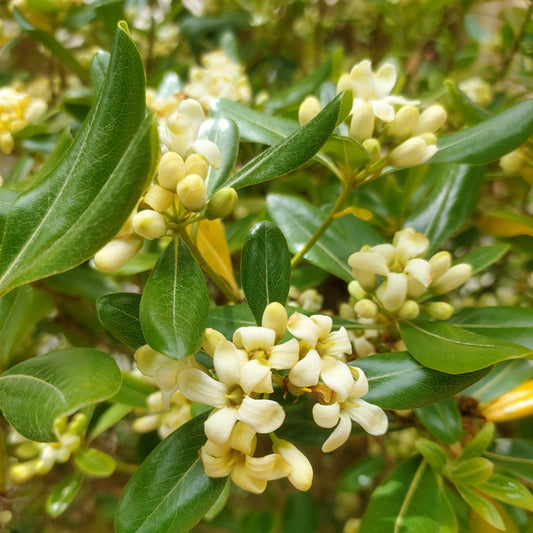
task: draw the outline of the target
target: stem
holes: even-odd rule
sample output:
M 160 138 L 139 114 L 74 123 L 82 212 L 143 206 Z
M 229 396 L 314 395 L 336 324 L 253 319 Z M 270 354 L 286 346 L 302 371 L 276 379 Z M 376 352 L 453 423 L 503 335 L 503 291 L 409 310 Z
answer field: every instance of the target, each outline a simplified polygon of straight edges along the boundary
M 180 236 L 188 246 L 191 252 L 203 270 L 210 278 L 226 297 L 230 301 L 234 303 L 239 303 L 241 300 L 240 295 L 236 295 L 226 280 L 215 271 L 204 258 L 193 240 L 184 228 L 180 232 Z
M 304 256 L 320 238 L 334 220 L 335 216 L 341 209 L 347 200 L 352 190 L 352 187 L 346 186 L 338 197 L 333 207 L 328 215 L 306 244 L 291 260 L 291 266 L 294 267 L 300 263 Z

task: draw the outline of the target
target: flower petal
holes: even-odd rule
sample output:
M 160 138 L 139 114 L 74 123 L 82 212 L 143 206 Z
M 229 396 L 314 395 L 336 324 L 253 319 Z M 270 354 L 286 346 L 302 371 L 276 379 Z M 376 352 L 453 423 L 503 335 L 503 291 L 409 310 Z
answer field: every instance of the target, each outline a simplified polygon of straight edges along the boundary
M 269 433 L 279 428 L 283 422 L 286 414 L 280 404 L 272 400 L 262 399 L 253 399 L 246 395 L 238 410 L 238 419 L 244 422 L 253 428 L 257 433 Z
M 325 428 L 329 428 L 333 427 L 338 423 L 340 414 L 340 408 L 339 403 L 335 402 L 335 403 L 328 405 L 323 405 L 318 403 L 314 404 L 312 410 L 313 418 L 316 424 L 321 427 Z
M 316 385 L 318 383 L 322 361 L 317 351 L 315 350 L 309 350 L 305 356 L 293 366 L 288 376 L 291 383 L 298 387 L 308 387 Z
M 252 476 L 260 479 L 271 480 L 285 477 L 292 471 L 290 466 L 280 454 L 270 454 L 263 457 L 254 457 L 246 456 L 245 461 L 245 466 L 249 471 Z
M 217 145 L 213 142 L 209 140 L 205 139 L 200 139 L 193 142 L 190 146 L 189 150 L 195 153 L 201 154 L 207 161 L 210 166 L 216 169 L 220 167 L 222 163 L 222 159 L 220 150 Z
M 356 97 L 368 101 L 372 98 L 372 94 L 374 90 L 374 77 L 372 72 L 371 63 L 369 60 L 363 60 L 352 68 L 350 75 L 352 87 Z
M 238 350 L 232 342 L 225 340 L 221 340 L 217 345 L 213 356 L 213 360 L 218 379 L 225 384 L 231 387 L 239 384 L 240 380 L 240 372 L 242 367 L 248 360 L 248 354 L 243 350 Z
M 287 324 L 287 329 L 296 337 L 304 340 L 311 344 L 314 348 L 318 339 L 319 333 L 319 328 L 310 318 L 300 313 L 296 312 L 289 317 Z
M 348 259 L 348 263 L 351 268 L 355 270 L 368 272 L 373 274 L 386 275 L 390 272 L 385 258 L 381 253 L 370 251 L 363 251 L 361 252 L 356 252 L 350 255 Z
M 208 439 L 221 446 L 225 445 L 229 439 L 237 419 L 237 408 L 233 407 L 223 407 L 225 408 L 213 411 L 204 423 L 204 430 Z
M 211 455 L 205 451 L 205 447 L 201 447 L 200 456 L 202 460 L 206 474 L 210 477 L 225 477 L 229 475 L 232 469 L 231 454 L 218 456 Z
M 243 463 L 236 463 L 233 468 L 230 475 L 233 482 L 242 489 L 255 494 L 261 494 L 267 488 L 267 480 L 255 478 Z
M 338 331 L 332 332 L 321 340 L 318 346 L 321 357 L 333 357 L 342 361 L 345 359 L 345 355 L 351 353 L 352 349 L 348 333 L 344 327 L 341 327 Z
M 395 114 L 394 109 L 391 104 L 383 100 L 373 100 L 369 102 L 372 107 L 375 116 L 381 120 L 385 122 L 390 122 L 394 120 Z
M 186 99 L 180 103 L 177 109 L 178 112 L 186 116 L 190 120 L 191 134 L 194 140 L 197 138 L 200 127 L 204 121 L 205 117 L 201 104 L 197 101 L 190 98 Z
M 379 407 L 362 400 L 357 400 L 354 404 L 349 407 L 343 408 L 350 418 L 362 426 L 365 431 L 372 435 L 382 435 L 387 431 L 388 423 L 388 419 L 384 411 Z
M 376 289 L 376 295 L 379 299 L 386 310 L 392 312 L 396 311 L 400 308 L 404 301 L 407 293 L 407 276 L 403 273 L 389 273 L 386 280 Z
M 237 450 L 246 455 L 253 455 L 257 443 L 256 432 L 249 426 L 241 421 L 237 421 L 234 426 L 227 444 L 233 449 Z
M 344 401 L 348 396 L 354 385 L 354 381 L 349 368 L 346 364 L 331 357 L 327 357 L 322 360 L 321 371 L 320 375 L 323 382 L 336 393 L 339 400 Z
M 242 348 L 249 354 L 256 350 L 268 350 L 275 344 L 275 331 L 269 328 L 254 326 L 240 327 L 234 332 L 233 341 L 237 347 Z
M 351 420 L 349 416 L 341 412 L 339 423 L 335 429 L 322 446 L 322 450 L 324 453 L 328 453 L 336 449 L 346 442 L 350 436 L 352 425 Z
M 297 489 L 301 491 L 307 491 L 311 486 L 313 478 L 313 471 L 312 466 L 307 457 L 293 444 L 288 441 L 280 439 L 275 439 L 273 443 L 273 451 L 280 454 L 291 467 L 291 471 L 287 476 L 290 483 Z
M 360 398 L 364 396 L 368 393 L 369 388 L 368 384 L 368 380 L 363 370 L 355 366 L 349 366 L 350 370 L 353 376 L 356 380 L 349 394 L 350 399 L 356 398 Z
M 210 405 L 217 408 L 221 408 L 226 406 L 228 402 L 225 396 L 229 390 L 226 386 L 205 373 L 197 369 L 185 369 L 178 374 L 178 386 L 184 396 L 190 400 Z
M 250 360 L 241 369 L 240 385 L 247 395 L 252 392 L 263 393 L 272 393 L 273 391 L 270 366 L 268 364 L 265 360 Z
M 374 76 L 374 98 L 379 99 L 389 95 L 396 83 L 397 74 L 395 66 L 391 63 L 387 63 L 382 65 Z
M 296 339 L 292 339 L 287 342 L 279 345 L 277 345 L 270 349 L 269 361 L 271 368 L 278 369 L 290 369 L 298 362 L 299 354 L 299 344 Z

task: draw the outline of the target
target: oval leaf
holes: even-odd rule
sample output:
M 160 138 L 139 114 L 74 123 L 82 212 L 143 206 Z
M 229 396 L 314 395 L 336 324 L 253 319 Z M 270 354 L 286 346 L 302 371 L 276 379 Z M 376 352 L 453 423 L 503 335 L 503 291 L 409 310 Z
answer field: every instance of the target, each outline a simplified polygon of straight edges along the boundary
M 47 500 L 46 505 L 46 511 L 49 516 L 53 518 L 56 518 L 62 514 L 70 505 L 78 493 L 83 483 L 84 475 L 80 472 L 74 472 L 64 478 L 54 487 Z
M 513 479 L 499 474 L 495 474 L 477 488 L 487 495 L 511 505 L 523 508 L 533 512 L 533 495 L 525 486 Z
M 476 274 L 496 262 L 504 256 L 511 246 L 505 244 L 499 243 L 474 250 L 456 259 L 455 263 L 469 263 L 472 267 L 472 275 Z
M 291 267 L 290 256 L 286 240 L 279 228 L 270 222 L 266 221 L 257 224 L 250 231 L 244 242 L 241 261 L 241 276 L 243 289 L 250 309 L 256 320 L 257 324 L 261 324 L 262 315 L 265 308 L 269 303 L 279 302 L 285 305 L 288 296 L 290 285 Z
M 533 483 L 533 440 L 525 439 L 517 439 L 502 438 L 494 440 L 489 450 L 485 453 L 486 457 L 500 467 L 512 473 Z
M 180 359 L 193 354 L 200 348 L 207 319 L 209 304 L 209 297 L 206 282 L 199 266 L 184 242 L 176 237 L 162 253 L 147 282 L 140 302 L 140 319 L 143 332 L 147 342 L 152 348 L 173 358 Z
M 470 332 L 465 329 L 447 323 L 424 321 L 400 322 L 400 333 L 411 355 L 426 367 L 452 374 L 457 374 L 479 370 L 504 360 L 522 358 L 531 354 L 530 350 L 519 345 Z
M 460 413 L 455 401 L 451 397 L 439 402 L 415 410 L 417 416 L 422 423 L 431 434 L 446 444 L 452 444 L 456 442 L 461 438 L 462 432 L 462 425 Z
M 186 533 L 206 514 L 215 503 L 224 488 L 226 482 L 226 478 L 211 478 L 206 475 L 198 452 L 206 440 L 203 427 L 207 412 L 195 418 L 176 430 L 157 446 L 139 468 L 125 488 L 119 501 L 116 517 L 116 533 Z
M 112 358 L 101 351 L 89 348 L 70 348 L 29 359 L 13 367 L 0 376 L 0 406 L 6 419 L 17 431 L 29 439 L 36 441 L 48 442 L 56 440 L 53 431 L 53 423 L 56 417 L 71 414 L 86 405 L 106 400 L 118 392 L 121 382 L 120 370 Z

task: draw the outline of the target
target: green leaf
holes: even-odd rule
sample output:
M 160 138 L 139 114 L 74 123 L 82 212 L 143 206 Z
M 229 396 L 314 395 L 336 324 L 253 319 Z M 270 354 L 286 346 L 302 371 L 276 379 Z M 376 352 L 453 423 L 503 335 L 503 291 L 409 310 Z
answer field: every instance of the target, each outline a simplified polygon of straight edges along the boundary
M 211 119 L 201 130 L 201 138 L 207 138 L 217 145 L 221 153 L 222 162 L 221 167 L 217 169 L 210 167 L 205 181 L 207 186 L 208 196 L 211 196 L 229 177 L 235 166 L 237 159 L 239 144 L 239 131 L 237 125 L 232 120 L 226 119 Z
M 127 293 L 114 293 L 105 295 L 99 298 L 97 302 L 97 307 L 98 317 L 103 326 L 113 335 L 127 346 L 136 349 L 146 343 L 142 330 L 139 315 L 139 311 L 141 300 L 141 295 L 137 293 Z
M 31 440 L 47 442 L 56 440 L 53 431 L 53 422 L 57 417 L 72 414 L 84 406 L 105 400 L 116 394 L 120 387 L 121 379 L 120 371 L 113 359 L 101 351 L 89 348 L 71 348 L 54 352 L 27 360 L 11 368 L 0 376 L 0 406 L 6 419 L 18 432 Z
M 483 165 L 497 160 L 502 156 L 516 148 L 527 140 L 533 130 L 533 98 L 518 103 L 497 115 L 471 127 L 458 132 L 439 136 L 437 144 L 439 151 L 431 158 L 430 163 L 445 162 L 464 163 L 472 165 Z
M 318 228 L 326 217 L 324 212 L 305 201 L 297 197 L 279 194 L 268 194 L 267 199 L 267 209 L 270 216 L 283 232 L 287 240 L 290 251 L 295 254 L 302 249 Z M 345 237 L 337 227 L 331 225 L 312 248 L 305 254 L 304 258 L 311 263 L 348 282 L 353 280 L 353 273 L 347 262 L 349 256 L 354 250 L 347 246 Z
M 533 350 L 533 309 L 521 307 L 501 306 L 493 306 L 495 307 L 475 308 L 465 308 L 454 315 L 447 321 L 474 333 L 519 344 Z
M 473 509 L 480 514 L 483 519 L 496 528 L 502 530 L 506 530 L 502 518 L 492 503 L 482 496 L 472 488 L 467 485 L 460 484 L 456 484 L 456 488 L 462 497 L 468 504 Z
M 463 449 L 459 458 L 461 461 L 482 455 L 491 443 L 494 435 L 494 423 L 488 422 L 483 427 L 467 445 Z
M 227 339 L 231 339 L 235 330 L 240 327 L 255 326 L 256 323 L 248 305 L 244 304 L 236 304 L 238 305 L 221 306 L 210 309 L 208 315 L 207 326 L 216 330 L 224 334 Z
M 462 432 L 461 416 L 455 401 L 451 397 L 436 403 L 423 407 L 415 409 L 416 415 L 429 432 L 443 442 L 447 444 L 452 444 L 456 442 L 461 438 Z
M 332 135 L 324 145 L 321 152 L 342 168 L 346 176 L 350 176 L 358 169 L 371 160 L 369 155 L 360 142 L 349 137 L 337 135 Z
M 410 214 L 404 223 L 404 227 L 410 227 L 423 234 L 430 240 L 430 247 L 429 254 L 433 253 L 447 239 L 465 222 L 477 204 L 485 172 L 485 167 L 453 164 L 445 164 L 432 169 L 438 173 L 438 178 L 431 192 L 420 207 L 414 213 Z
M 431 440 L 423 438 L 415 440 L 415 446 L 437 475 L 441 476 L 448 461 L 448 457 L 442 446 L 439 445 Z
M 122 382 L 119 391 L 108 400 L 117 404 L 123 404 L 127 406 L 141 408 L 146 408 L 147 404 L 146 400 L 149 395 L 158 390 L 158 388 L 140 377 L 135 376 L 128 372 L 124 371 L 122 373 Z
M 355 493 L 365 489 L 369 489 L 373 484 L 376 477 L 382 472 L 386 465 L 384 458 L 380 455 L 375 457 L 368 457 L 357 461 L 349 466 L 341 475 L 337 488 L 338 492 L 351 492 Z
M 65 477 L 57 484 L 54 487 L 46 501 L 46 512 L 51 518 L 56 518 L 62 514 L 70 505 L 78 493 L 84 481 L 84 475 L 80 472 L 73 472 Z
M 492 116 L 490 113 L 481 108 L 477 107 L 457 85 L 453 80 L 448 79 L 443 82 L 451 101 L 451 106 L 460 116 L 463 121 L 467 124 L 476 124 Z
M 145 117 L 145 99 L 144 76 L 141 59 L 124 26 L 119 26 L 105 83 L 93 108 L 71 145 L 54 167 L 41 171 L 33 187 L 19 196 L 10 211 L 4 229 L 0 254 L 0 294 L 22 284 L 70 269 L 89 258 L 115 235 L 134 206 L 153 170 L 158 149 L 155 121 L 151 115 Z
M 469 263 L 472 267 L 472 275 L 476 274 L 501 259 L 506 254 L 510 247 L 509 245 L 500 243 L 479 248 L 468 253 L 463 256 L 456 258 L 455 263 Z
M 318 507 L 312 496 L 309 492 L 292 491 L 287 499 L 282 512 L 282 529 L 283 533 L 300 533 L 304 531 L 307 533 L 312 533 L 318 531 L 319 520 L 318 513 Z
M 185 243 L 176 237 L 167 247 L 160 257 L 145 286 L 140 305 L 140 319 L 143 332 L 147 342 L 152 348 L 173 358 L 180 359 L 193 354 L 200 348 L 207 319 L 209 304 L 209 295 L 202 271 Z
M 233 187 L 237 189 L 271 180 L 289 173 L 302 165 L 314 156 L 328 139 L 338 123 L 342 121 L 350 111 L 352 103 L 351 92 L 344 92 L 339 95 L 326 106 L 314 119 L 282 141 L 270 147 L 246 164 L 221 185 Z
M 206 475 L 198 451 L 206 441 L 203 426 L 207 413 L 195 418 L 179 428 L 158 445 L 141 465 L 124 490 L 118 504 L 115 524 L 117 533 L 187 533 L 205 515 L 216 502 L 226 483 L 226 478 L 211 478 Z
M 244 242 L 241 259 L 241 275 L 242 285 L 247 302 L 256 320 L 257 324 L 261 324 L 262 316 L 265 308 L 269 303 L 279 302 L 284 306 L 287 299 L 290 286 L 291 268 L 290 255 L 286 241 L 280 229 L 270 222 L 264 221 L 255 225 L 248 234 Z
M 464 460 L 460 459 L 456 462 L 448 464 L 446 468 L 446 475 L 455 483 L 459 483 L 476 486 L 482 484 L 491 477 L 495 465 L 489 460 L 483 457 L 473 457 Z
M 113 404 L 100 415 L 97 421 L 91 428 L 91 430 L 87 441 L 91 441 L 110 428 L 127 415 L 134 409 L 131 406 L 122 404 Z
M 442 478 L 438 479 L 440 489 L 439 500 L 439 515 L 440 529 L 439 533 L 458 533 L 458 520 L 453 507 L 448 497 L 448 494 L 442 482 Z
M 454 375 L 433 370 L 424 366 L 416 360 L 407 352 L 393 352 L 373 355 L 350 363 L 349 364 L 362 369 L 367 377 L 369 384 L 369 391 L 364 399 L 385 409 L 409 409 L 430 404 L 452 396 L 478 380 L 487 373 L 488 369 L 475 372 Z
M 94 93 L 97 94 L 101 89 L 104 83 L 110 60 L 110 53 L 100 50 L 94 54 L 91 60 L 90 67 L 91 82 L 93 87 Z
M 439 489 L 435 475 L 427 463 L 420 458 L 420 456 L 416 456 L 398 465 L 391 471 L 382 484 L 377 487 L 372 494 L 367 510 L 363 516 L 359 533 L 410 533 L 414 532 L 439 533 Z
M 529 490 L 523 485 L 517 481 L 509 477 L 498 474 L 493 474 L 489 479 L 477 488 L 487 495 L 496 499 L 502 501 L 511 505 L 523 508 L 533 512 L 533 496 Z
M 526 357 L 531 354 L 530 350 L 516 344 L 474 333 L 462 328 L 447 323 L 424 321 L 400 322 L 400 333 L 411 355 L 425 366 L 443 372 L 458 374 L 482 369 L 504 360 Z
M 496 439 L 485 454 L 486 457 L 500 467 L 514 474 L 533 483 L 533 440 L 523 439 L 500 438 Z
M 116 467 L 115 460 L 109 455 L 93 448 L 84 448 L 77 451 L 74 456 L 75 463 L 80 470 L 90 477 L 105 478 L 112 475 Z

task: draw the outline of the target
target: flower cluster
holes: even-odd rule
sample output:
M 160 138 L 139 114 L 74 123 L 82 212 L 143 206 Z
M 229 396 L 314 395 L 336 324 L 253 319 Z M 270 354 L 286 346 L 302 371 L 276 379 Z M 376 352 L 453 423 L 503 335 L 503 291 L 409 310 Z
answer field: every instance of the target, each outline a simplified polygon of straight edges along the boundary
M 462 263 L 451 266 L 451 254 L 445 251 L 436 253 L 428 260 L 423 259 L 429 249 L 429 241 L 423 234 L 417 233 L 410 227 L 396 233 L 391 244 L 381 244 L 374 246 L 365 246 L 358 252 L 352 254 L 348 261 L 353 271 L 356 282 L 352 282 L 350 291 L 357 301 L 354 308 L 358 318 L 375 319 L 380 314 L 406 319 L 412 319 L 418 316 L 421 306 L 417 301 L 428 296 L 436 296 L 444 294 L 460 286 L 470 277 L 472 269 L 470 264 Z M 429 302 L 422 305 L 423 309 L 432 319 L 445 320 L 453 314 L 453 306 L 444 302 Z
M 387 164 L 397 167 L 411 166 L 423 163 L 433 156 L 437 149 L 435 132 L 445 124 L 447 113 L 441 105 L 433 104 L 420 114 L 418 107 L 420 101 L 411 101 L 399 95 L 390 94 L 396 84 L 397 74 L 393 64 L 386 63 L 374 74 L 369 60 L 364 60 L 354 66 L 350 72 L 342 75 L 337 84 L 337 92 L 348 90 L 353 91 L 354 97 L 352 108 L 348 117 L 350 137 L 362 143 L 373 160 L 386 158 Z M 305 124 L 320 112 L 321 105 L 315 96 L 306 98 L 300 107 L 299 114 L 300 123 Z
M 53 431 L 58 441 L 46 443 L 31 441 L 15 432 L 10 433 L 9 438 L 10 443 L 16 445 L 15 454 L 24 461 L 10 465 L 9 475 L 12 481 L 17 484 L 23 483 L 36 475 L 45 475 L 51 470 L 55 463 L 65 463 L 80 446 L 87 423 L 86 416 L 78 412 L 69 423 L 66 417 L 60 417 L 54 421 Z

